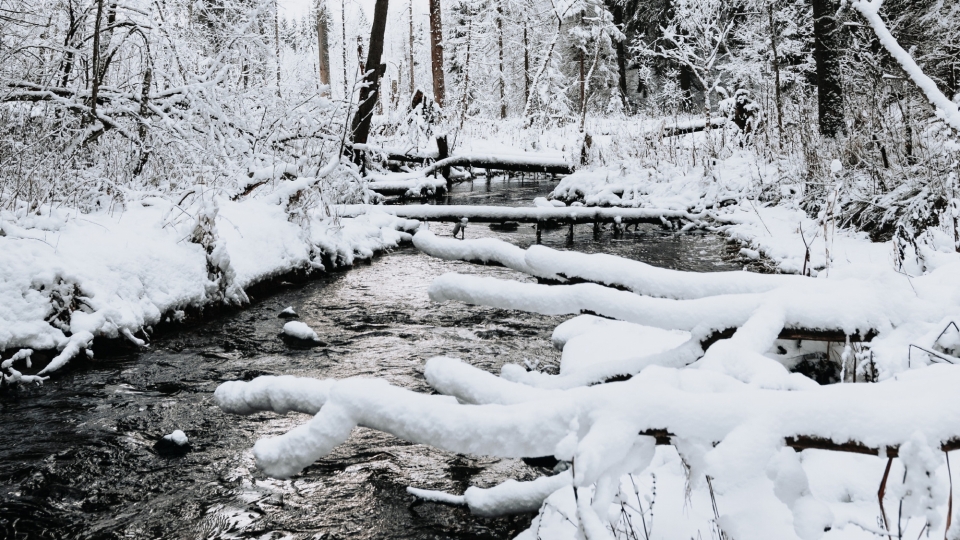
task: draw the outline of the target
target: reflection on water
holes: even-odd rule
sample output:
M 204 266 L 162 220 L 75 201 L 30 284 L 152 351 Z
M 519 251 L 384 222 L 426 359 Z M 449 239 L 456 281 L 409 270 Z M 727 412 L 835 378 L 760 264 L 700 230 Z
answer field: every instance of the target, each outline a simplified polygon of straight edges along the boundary
M 528 525 L 530 515 L 491 519 L 473 517 L 465 509 L 420 502 L 405 493 L 406 485 L 461 492 L 470 485 L 491 486 L 510 478 L 528 481 L 541 473 L 519 461 L 447 454 L 370 430 L 358 428 L 346 443 L 293 479 L 284 481 L 268 479 L 255 469 L 249 448 L 260 437 L 280 434 L 309 419 L 306 415 L 233 417 L 220 413 L 210 396 L 221 381 L 276 374 L 342 378 L 352 376 L 380 377 L 416 391 L 430 392 L 421 374 L 425 359 L 438 354 L 456 356 L 495 373 L 506 362 L 521 363 L 526 359 L 557 364 L 560 354 L 550 346 L 550 333 L 562 319 L 459 304 L 430 304 L 425 291 L 433 278 L 451 270 L 523 280 L 528 278 L 508 270 L 432 259 L 406 247 L 345 272 L 331 274 L 258 300 L 248 309 L 161 337 L 146 352 L 120 354 L 75 364 L 42 387 L 0 393 L 0 538 L 333 538 L 474 539 L 511 537 Z M 678 235 L 645 226 L 615 239 L 609 230 L 595 238 L 592 226 L 582 225 L 574 229 L 573 248 L 584 251 L 613 253 L 667 267 L 694 270 L 731 269 L 721 259 L 722 241 L 701 233 Z M 525 205 L 554 188 L 555 181 L 493 179 L 458 185 L 443 203 Z M 310 349 L 292 347 L 278 336 L 283 323 L 276 314 L 291 304 L 327 345 Z M 194 448 L 184 457 L 160 457 L 151 449 L 154 441 L 175 429 L 183 429 Z M 535 240 L 533 225 L 521 225 L 514 232 L 492 231 L 488 225 L 470 225 L 466 238 L 493 236 L 526 246 Z M 544 231 L 543 244 L 560 248 L 568 245 L 567 229 Z M 437 234 L 450 234 L 450 225 L 434 224 Z

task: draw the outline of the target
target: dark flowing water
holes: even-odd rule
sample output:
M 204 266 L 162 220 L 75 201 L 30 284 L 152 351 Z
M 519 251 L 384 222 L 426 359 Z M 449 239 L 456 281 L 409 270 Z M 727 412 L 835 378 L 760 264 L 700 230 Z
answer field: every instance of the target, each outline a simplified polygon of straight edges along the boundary
M 412 390 L 430 392 L 421 374 L 425 359 L 438 355 L 456 356 L 495 373 L 507 362 L 557 363 L 560 355 L 550 344 L 551 331 L 563 319 L 459 304 L 430 304 L 425 291 L 433 277 L 452 271 L 527 280 L 513 271 L 428 258 L 408 246 L 344 272 L 335 272 L 256 300 L 248 309 L 163 335 L 144 352 L 98 356 L 94 361 L 77 361 L 42 387 L 0 392 L 0 538 L 215 538 L 490 539 L 511 537 L 528 526 L 530 515 L 491 519 L 474 517 L 462 508 L 420 502 L 405 493 L 406 485 L 461 493 L 468 485 L 491 486 L 510 478 L 527 481 L 543 473 L 518 461 L 449 454 L 366 429 L 357 429 L 346 443 L 290 481 L 269 479 L 255 469 L 250 449 L 258 438 L 280 434 L 308 420 L 308 416 L 265 413 L 244 417 L 224 415 L 212 402 L 212 392 L 223 381 L 275 374 L 341 378 L 353 376 L 381 377 Z M 644 226 L 615 240 L 608 230 L 596 238 L 590 225 L 576 228 L 573 249 L 612 253 L 672 268 L 701 271 L 732 269 L 722 258 L 723 240 L 702 233 L 675 234 Z M 533 197 L 548 194 L 556 182 L 492 181 L 458 185 L 444 203 L 528 205 Z M 317 333 L 326 345 L 307 349 L 281 340 L 279 310 L 291 305 Z M 153 442 L 178 428 L 189 436 L 193 450 L 181 458 L 158 455 Z M 514 232 L 495 232 L 483 225 L 471 225 L 466 237 L 495 236 L 525 247 L 534 241 L 534 227 L 523 224 Z M 544 232 L 543 244 L 561 248 L 568 245 L 567 229 Z M 432 225 L 438 234 L 450 234 L 450 225 Z

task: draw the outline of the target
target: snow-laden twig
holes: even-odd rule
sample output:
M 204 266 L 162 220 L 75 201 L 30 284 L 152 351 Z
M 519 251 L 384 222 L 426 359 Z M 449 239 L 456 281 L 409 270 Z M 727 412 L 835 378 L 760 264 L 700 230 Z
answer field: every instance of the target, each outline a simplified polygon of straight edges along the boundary
M 407 492 L 423 500 L 459 505 L 466 505 L 473 514 L 483 516 L 496 516 L 510 514 L 532 512 L 538 510 L 549 495 L 572 484 L 572 474 L 569 469 L 556 475 L 542 477 L 532 481 L 520 482 L 511 479 L 491 488 L 469 487 L 461 497 L 443 492 L 408 487 Z

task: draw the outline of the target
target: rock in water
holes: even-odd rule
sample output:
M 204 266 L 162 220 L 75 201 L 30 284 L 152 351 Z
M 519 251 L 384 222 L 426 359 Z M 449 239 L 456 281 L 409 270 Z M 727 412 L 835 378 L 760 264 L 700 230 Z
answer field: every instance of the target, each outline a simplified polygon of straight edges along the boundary
M 181 430 L 176 430 L 157 441 L 154 446 L 154 450 L 160 455 L 171 456 L 177 456 L 184 455 L 190 451 L 192 447 L 185 433 Z
M 299 317 L 295 311 L 292 306 L 288 306 L 278 314 L 278 318 L 290 319 Z
M 298 348 L 320 346 L 325 346 L 326 344 L 320 340 L 317 334 L 314 330 L 304 323 L 299 321 L 290 321 L 284 325 L 281 337 L 286 341 L 287 345 Z

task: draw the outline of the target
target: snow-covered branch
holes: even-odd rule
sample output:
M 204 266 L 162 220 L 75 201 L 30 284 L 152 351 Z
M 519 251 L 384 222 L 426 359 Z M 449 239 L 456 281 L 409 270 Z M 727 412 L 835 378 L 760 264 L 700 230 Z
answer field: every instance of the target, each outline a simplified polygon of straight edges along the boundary
M 923 72 L 909 53 L 895 39 L 880 16 L 879 11 L 883 0 L 855 0 L 851 5 L 860 12 L 873 29 L 884 48 L 895 58 L 913 82 L 924 94 L 927 98 L 943 115 L 943 120 L 955 130 L 960 132 L 960 108 L 939 90 L 935 82 Z

